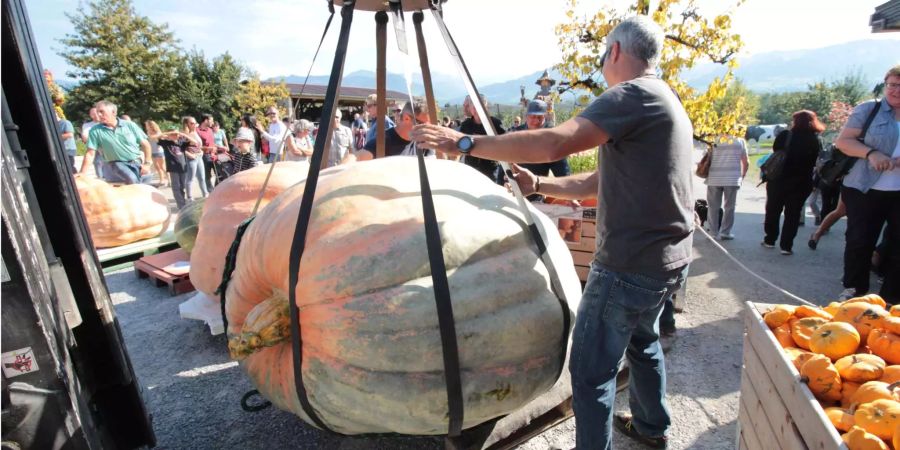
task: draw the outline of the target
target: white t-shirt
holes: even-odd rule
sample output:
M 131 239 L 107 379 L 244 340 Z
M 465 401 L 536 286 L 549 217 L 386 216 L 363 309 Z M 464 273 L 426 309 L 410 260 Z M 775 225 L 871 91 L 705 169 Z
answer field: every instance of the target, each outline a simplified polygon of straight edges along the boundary
M 84 123 L 81 130 L 82 141 L 86 143 L 88 136 L 89 132 L 92 127 L 98 124 L 98 122 L 90 121 L 85 123 Z
M 900 167 L 895 166 L 892 170 L 881 173 L 874 185 L 870 188 L 881 191 L 900 191 Z M 893 150 L 892 155 L 892 159 L 900 158 L 900 139 L 898 139 L 898 143 Z M 900 132 L 900 122 L 895 122 L 898 128 Z

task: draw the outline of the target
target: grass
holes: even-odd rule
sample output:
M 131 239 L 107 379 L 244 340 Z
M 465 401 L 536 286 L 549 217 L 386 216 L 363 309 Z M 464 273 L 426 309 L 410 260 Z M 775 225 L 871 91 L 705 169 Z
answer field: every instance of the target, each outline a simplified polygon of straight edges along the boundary
M 757 162 L 760 158 L 769 153 L 768 151 L 764 153 L 755 154 L 749 156 L 750 164 L 745 180 L 748 180 L 754 183 L 758 183 L 760 178 L 760 170 L 757 164 Z

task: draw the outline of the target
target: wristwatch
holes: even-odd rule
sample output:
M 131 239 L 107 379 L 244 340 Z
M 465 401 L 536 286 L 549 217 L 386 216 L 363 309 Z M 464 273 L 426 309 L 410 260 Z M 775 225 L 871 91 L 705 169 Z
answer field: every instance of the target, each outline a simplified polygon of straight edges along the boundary
M 456 142 L 456 146 L 459 152 L 463 154 L 469 154 L 475 146 L 475 141 L 473 137 L 467 135 L 462 137 Z

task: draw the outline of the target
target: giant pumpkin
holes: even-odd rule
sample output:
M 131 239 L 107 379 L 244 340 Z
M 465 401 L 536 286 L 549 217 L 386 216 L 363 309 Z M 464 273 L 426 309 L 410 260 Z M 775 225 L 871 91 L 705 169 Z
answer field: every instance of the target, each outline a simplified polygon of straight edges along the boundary
M 323 171 L 316 194 L 296 289 L 303 343 L 303 379 L 313 408 L 328 427 L 343 434 L 391 432 L 419 435 L 446 434 L 448 409 L 440 335 L 425 240 L 416 158 L 391 157 Z M 428 160 L 427 165 L 441 235 L 458 341 L 466 428 L 516 410 L 552 387 L 561 368 L 564 311 L 558 298 L 551 292 L 548 271 L 539 257 L 513 197 L 478 172 L 454 161 Z M 232 279 L 226 291 L 229 348 L 257 389 L 277 407 L 294 413 L 310 423 L 295 393 L 287 300 L 289 253 L 304 185 L 289 188 L 261 211 L 243 236 Z M 544 234 L 570 308 L 575 311 L 581 288 L 568 249 L 547 217 L 532 210 Z
M 192 284 L 200 291 L 213 297 L 222 280 L 222 274 L 226 255 L 235 237 L 237 227 L 250 216 L 271 166 L 263 165 L 235 174 L 216 186 L 205 201 L 191 255 L 191 263 L 190 276 Z M 260 209 L 286 189 L 304 180 L 309 170 L 309 165 L 305 162 L 279 162 L 272 173 L 260 204 Z
M 152 186 L 140 184 L 126 185 L 115 187 L 101 179 L 92 177 L 76 176 L 75 182 L 87 222 L 95 247 L 100 248 L 115 247 L 158 236 L 168 228 L 170 217 L 170 213 L 167 200 L 162 193 Z

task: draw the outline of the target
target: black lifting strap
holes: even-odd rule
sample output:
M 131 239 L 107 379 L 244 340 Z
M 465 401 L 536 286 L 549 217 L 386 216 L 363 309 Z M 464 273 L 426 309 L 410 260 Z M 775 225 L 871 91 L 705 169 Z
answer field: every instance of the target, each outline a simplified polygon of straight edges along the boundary
M 228 342 L 228 335 L 227 330 L 228 326 L 228 322 L 226 314 L 226 291 L 236 265 L 237 254 L 244 234 L 246 230 L 256 217 L 252 215 L 243 221 L 238 227 L 236 231 L 236 235 L 227 253 L 221 281 L 215 293 L 220 294 L 221 312 L 225 333 L 226 345 Z
M 416 150 L 420 182 L 420 188 L 427 248 L 440 331 L 446 390 L 448 402 L 448 438 L 454 438 L 460 436 L 464 419 L 464 408 L 458 346 L 452 303 L 442 249 L 441 240 L 432 194 L 425 164 L 424 151 Z M 393 17 L 399 50 L 409 57 L 406 39 L 405 26 L 401 2 L 391 4 L 391 13 Z M 420 54 L 423 50 L 420 30 L 421 16 L 417 19 L 414 15 Z M 422 68 L 426 86 L 430 85 L 430 76 L 426 59 Z M 429 109 L 433 110 L 433 104 Z
M 464 416 L 462 387 L 458 347 L 455 323 L 440 235 L 432 194 L 425 165 L 424 151 L 417 151 L 426 240 L 440 330 L 449 413 L 448 437 L 457 437 L 461 433 Z
M 528 229 L 537 247 L 539 255 L 548 271 L 551 289 L 559 301 L 563 315 L 563 331 L 560 337 L 560 348 L 565 349 L 560 353 L 558 377 L 562 374 L 568 346 L 569 332 L 571 324 L 571 313 L 561 285 L 557 271 L 547 251 L 546 245 L 534 220 L 517 188 L 515 191 L 520 210 L 528 223 Z M 475 107 L 479 113 L 485 113 L 482 117 L 489 120 L 482 120 L 486 130 L 493 130 L 493 124 L 482 107 L 480 101 L 477 101 L 480 97 L 470 73 L 442 17 L 442 12 L 440 2 L 433 2 L 431 12 L 447 46 L 449 52 L 456 63 L 458 68 L 463 76 L 464 82 Z M 506 163 L 501 162 L 505 169 Z
M 296 392 L 304 412 L 320 429 L 332 431 L 321 419 L 310 404 L 307 391 L 302 378 L 302 340 L 296 294 L 301 259 L 304 249 L 316 188 L 326 149 L 326 139 L 316 139 L 299 211 L 290 251 L 288 292 L 290 313 L 293 370 Z M 331 129 L 346 57 L 355 2 L 349 0 L 345 0 L 341 11 L 342 23 L 337 48 L 320 120 L 319 136 L 327 136 Z

